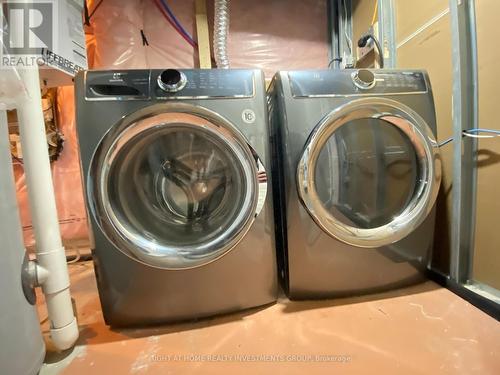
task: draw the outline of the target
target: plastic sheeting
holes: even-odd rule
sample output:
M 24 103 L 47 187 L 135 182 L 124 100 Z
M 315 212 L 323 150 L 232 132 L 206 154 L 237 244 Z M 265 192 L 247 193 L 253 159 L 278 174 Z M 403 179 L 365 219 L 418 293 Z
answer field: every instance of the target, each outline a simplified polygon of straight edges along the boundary
M 81 179 L 80 164 L 74 117 L 74 92 L 73 87 L 60 87 L 57 92 L 57 102 L 58 122 L 64 138 L 64 148 L 58 160 L 51 164 L 56 200 L 62 237 L 65 242 L 77 240 L 88 240 L 86 212 L 83 196 Z M 16 163 L 14 170 L 16 181 L 16 186 L 25 243 L 27 247 L 34 244 L 34 234 L 29 210 L 28 195 L 24 172 L 22 165 Z
M 326 0 L 231 0 L 230 5 L 230 22 L 228 52 L 232 68 L 262 68 L 269 79 L 278 70 L 291 69 L 326 68 L 328 63 L 327 18 Z M 160 68 L 168 67 L 188 68 L 197 67 L 197 51 L 186 42 L 170 25 L 156 6 L 153 0 L 104 0 L 88 1 L 89 12 L 92 16 L 87 31 L 87 47 L 89 66 L 98 69 Z M 80 166 L 74 120 L 73 88 L 65 87 L 58 90 L 58 102 L 60 130 L 65 136 L 64 149 L 59 159 L 53 165 L 53 176 L 62 235 L 65 242 L 88 237 L 86 214 L 81 185 Z M 195 9 L 194 0 L 166 0 L 173 12 L 188 32 L 195 37 Z M 21 167 L 16 167 L 17 187 L 27 245 L 34 243 L 27 201 L 27 194 Z M 207 5 L 210 28 L 213 20 L 213 2 L 209 0 Z M 142 31 L 148 43 L 143 42 Z
M 14 108 L 19 98 L 27 95 L 26 89 L 19 76 L 17 72 L 14 68 L 10 68 L 2 67 L 0 73 L 0 110 L 6 110 Z
M 232 0 L 230 4 L 229 59 L 233 68 L 262 68 L 269 78 L 278 70 L 291 69 L 326 68 L 328 64 L 327 13 L 326 0 L 272 0 Z M 181 67 L 187 68 L 197 66 L 196 52 L 167 22 L 152 0 L 130 0 L 126 2 L 118 0 L 105 0 L 97 10 L 90 21 L 96 42 L 94 67 L 105 68 L 144 68 Z M 169 0 L 168 3 L 175 15 L 190 34 L 195 36 L 194 11 L 194 0 L 175 1 Z M 208 0 L 209 22 L 211 28 L 213 19 L 213 2 Z M 144 45 L 140 30 L 142 29 L 149 45 Z

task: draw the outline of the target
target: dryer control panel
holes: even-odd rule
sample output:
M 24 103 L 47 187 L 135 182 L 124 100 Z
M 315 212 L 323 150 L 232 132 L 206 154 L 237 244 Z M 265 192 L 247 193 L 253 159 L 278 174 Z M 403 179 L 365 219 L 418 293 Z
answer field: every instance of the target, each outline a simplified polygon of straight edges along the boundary
M 255 93 L 254 71 L 250 70 L 196 69 L 160 69 L 156 70 L 86 71 L 85 90 L 87 100 L 145 100 L 156 99 L 160 100 L 177 99 L 241 98 L 252 98 Z
M 428 89 L 425 72 L 419 71 L 385 70 L 350 69 L 344 70 L 328 70 L 294 71 L 288 72 L 292 94 L 295 97 L 335 97 L 346 96 L 375 95 L 387 95 L 417 93 L 426 93 Z

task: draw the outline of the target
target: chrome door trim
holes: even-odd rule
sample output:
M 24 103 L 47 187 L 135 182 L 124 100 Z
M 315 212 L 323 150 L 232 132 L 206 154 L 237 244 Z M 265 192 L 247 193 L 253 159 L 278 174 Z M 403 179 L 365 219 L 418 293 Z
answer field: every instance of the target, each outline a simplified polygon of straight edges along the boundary
M 222 257 L 235 247 L 246 235 L 263 207 L 267 194 L 267 174 L 263 163 L 256 152 L 237 128 L 221 115 L 200 106 L 181 103 L 163 103 L 147 107 L 124 117 L 107 132 L 98 145 L 91 160 L 88 178 L 88 199 L 92 214 L 103 234 L 121 251 L 133 259 L 153 268 L 177 270 L 194 268 L 206 265 Z M 249 189 L 245 198 L 245 208 L 231 226 L 238 229 L 234 236 L 228 240 L 214 252 L 212 248 L 216 247 L 221 235 L 207 243 L 193 248 L 167 246 L 152 242 L 134 235 L 127 230 L 113 212 L 106 187 L 108 177 L 114 159 L 128 142 L 143 132 L 155 128 L 161 128 L 182 118 L 182 125 L 200 129 L 220 139 L 238 158 L 241 163 Z M 217 255 L 202 257 L 203 252 L 209 250 Z M 178 262 L 172 266 L 173 254 L 178 254 Z M 186 115 L 190 122 L 185 125 Z M 189 259 L 182 255 L 188 253 Z M 158 255 L 159 251 L 165 255 Z
M 423 222 L 432 209 L 437 196 L 441 179 L 441 162 L 438 145 L 431 130 L 424 120 L 418 114 L 408 107 L 393 100 L 382 98 L 364 98 L 349 102 L 333 111 L 321 120 L 310 135 L 298 164 L 296 177 L 298 194 L 307 211 L 315 222 L 327 233 L 331 236 L 350 245 L 367 248 L 374 248 L 388 245 L 404 238 Z M 367 229 L 363 229 L 347 225 L 333 217 L 324 207 L 318 196 L 315 185 L 315 166 L 321 150 L 330 137 L 338 128 L 351 121 L 363 118 L 370 118 L 383 120 L 396 127 L 406 134 L 413 145 L 419 161 L 419 183 L 412 198 L 405 209 L 391 222 L 379 227 Z

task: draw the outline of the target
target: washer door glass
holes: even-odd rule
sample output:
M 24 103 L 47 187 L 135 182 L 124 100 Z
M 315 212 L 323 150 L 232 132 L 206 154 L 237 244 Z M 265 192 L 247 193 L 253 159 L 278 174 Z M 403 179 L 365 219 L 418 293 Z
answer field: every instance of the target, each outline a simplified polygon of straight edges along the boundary
M 104 232 L 121 250 L 125 250 L 145 263 L 162 268 L 187 268 L 201 265 L 213 260 L 230 250 L 245 234 L 254 218 L 260 191 L 257 178 L 260 165 L 249 147 L 237 133 L 205 118 L 186 113 L 162 113 L 135 122 L 108 142 L 104 141 L 95 172 L 96 193 L 95 207 Z
M 402 104 L 388 99 L 370 98 L 356 100 L 334 111 L 323 119 L 313 131 L 308 141 L 298 166 L 297 175 L 298 193 L 308 212 L 317 224 L 331 236 L 349 244 L 361 247 L 378 247 L 388 245 L 402 239 L 424 221 L 434 204 L 441 179 L 438 147 L 428 126 L 418 114 Z

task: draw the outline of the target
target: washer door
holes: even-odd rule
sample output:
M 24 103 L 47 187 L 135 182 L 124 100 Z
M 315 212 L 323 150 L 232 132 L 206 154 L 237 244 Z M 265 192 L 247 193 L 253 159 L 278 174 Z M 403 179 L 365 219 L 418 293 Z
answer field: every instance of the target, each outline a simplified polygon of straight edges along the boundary
M 89 199 L 94 216 L 105 235 L 123 252 L 153 267 L 177 269 L 196 267 L 212 261 L 229 251 L 243 238 L 263 205 L 267 189 L 267 180 L 262 163 L 240 133 L 226 120 L 211 111 L 183 104 L 153 106 L 129 116 L 112 128 L 99 145 L 93 158 L 89 178 Z
M 418 114 L 406 106 L 393 100 L 377 98 L 368 98 L 353 101 L 337 109 L 325 117 L 312 132 L 299 162 L 297 172 L 297 183 L 299 196 L 311 217 L 329 235 L 353 246 L 372 248 L 388 245 L 402 239 L 419 226 L 432 210 L 437 194 L 441 178 L 441 164 L 437 144 L 429 127 Z

